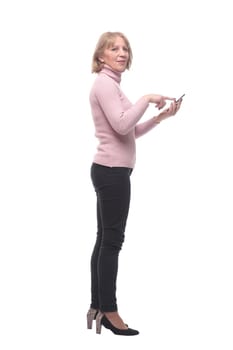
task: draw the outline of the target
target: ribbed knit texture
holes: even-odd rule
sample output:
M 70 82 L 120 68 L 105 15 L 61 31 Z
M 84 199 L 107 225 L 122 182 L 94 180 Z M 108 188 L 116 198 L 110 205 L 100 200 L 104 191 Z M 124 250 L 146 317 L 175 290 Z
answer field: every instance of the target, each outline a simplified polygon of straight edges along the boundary
M 98 73 L 90 92 L 90 102 L 93 119 L 95 127 L 95 134 L 99 142 L 93 161 L 98 164 L 113 167 L 125 167 L 134 168 L 136 160 L 136 146 L 135 139 L 143 135 L 150 130 L 156 125 L 155 120 L 152 118 L 143 123 L 138 123 L 145 112 L 149 105 L 145 98 L 140 98 L 134 105 L 130 102 L 121 89 L 120 85 L 121 79 L 121 73 L 112 70 L 109 66 L 105 65 L 103 69 Z

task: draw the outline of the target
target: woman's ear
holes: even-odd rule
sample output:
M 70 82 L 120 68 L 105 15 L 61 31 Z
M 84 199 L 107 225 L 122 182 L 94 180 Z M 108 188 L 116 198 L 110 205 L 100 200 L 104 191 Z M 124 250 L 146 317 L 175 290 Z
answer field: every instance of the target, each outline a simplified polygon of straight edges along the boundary
M 104 61 L 102 57 L 100 57 L 98 58 L 99 62 L 104 63 Z

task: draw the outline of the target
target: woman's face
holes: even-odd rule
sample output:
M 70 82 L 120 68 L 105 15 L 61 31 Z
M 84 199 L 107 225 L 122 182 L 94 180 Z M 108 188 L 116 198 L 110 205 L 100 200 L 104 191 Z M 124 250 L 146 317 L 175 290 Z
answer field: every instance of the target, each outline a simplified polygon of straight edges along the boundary
M 117 36 L 114 42 L 113 46 L 110 47 L 104 50 L 103 54 L 99 59 L 109 66 L 114 70 L 120 72 L 124 72 L 126 68 L 128 62 L 129 56 L 128 48 L 123 38 L 119 36 Z

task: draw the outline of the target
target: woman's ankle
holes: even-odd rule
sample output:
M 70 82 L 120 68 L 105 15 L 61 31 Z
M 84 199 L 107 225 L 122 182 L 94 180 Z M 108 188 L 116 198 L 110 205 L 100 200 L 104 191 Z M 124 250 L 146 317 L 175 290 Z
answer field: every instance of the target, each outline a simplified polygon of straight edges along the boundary
M 117 328 L 121 329 L 125 329 L 129 328 L 127 327 L 122 319 L 119 314 L 118 311 L 113 311 L 115 312 L 103 312 L 103 313 L 108 320 Z

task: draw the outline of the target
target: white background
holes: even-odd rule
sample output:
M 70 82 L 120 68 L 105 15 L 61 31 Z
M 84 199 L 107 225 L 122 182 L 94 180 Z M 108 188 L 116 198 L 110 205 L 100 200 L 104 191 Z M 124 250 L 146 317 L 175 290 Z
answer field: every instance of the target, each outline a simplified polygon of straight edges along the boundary
M 176 349 L 183 350 L 232 349 L 233 310 L 232 255 L 232 195 L 232 77 L 232 18 L 229 1 L 145 1 L 140 2 L 120 1 L 44 1 L 3 1 L 0 6 L 0 87 L 0 153 L 1 200 L 0 283 L 0 346 L 2 350 L 15 349 L 71 350 L 76 349 L 112 349 L 149 346 L 159 350 Z M 126 323 L 140 330 L 140 336 L 131 338 L 117 337 L 104 328 L 101 337 L 86 329 L 86 314 L 90 301 L 89 259 L 95 238 L 95 197 L 89 175 L 89 170 L 96 144 L 88 100 L 89 90 L 94 77 L 90 72 L 93 51 L 100 34 L 109 31 L 123 31 L 130 41 L 134 55 L 132 68 L 122 76 L 122 88 L 133 103 L 142 95 L 152 92 L 177 97 L 186 92 L 181 111 L 177 116 L 164 122 L 137 142 L 137 164 L 132 176 L 132 200 L 124 247 L 121 253 L 118 283 L 119 310 Z M 155 115 L 156 111 L 152 105 L 144 115 L 143 120 Z

